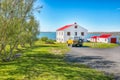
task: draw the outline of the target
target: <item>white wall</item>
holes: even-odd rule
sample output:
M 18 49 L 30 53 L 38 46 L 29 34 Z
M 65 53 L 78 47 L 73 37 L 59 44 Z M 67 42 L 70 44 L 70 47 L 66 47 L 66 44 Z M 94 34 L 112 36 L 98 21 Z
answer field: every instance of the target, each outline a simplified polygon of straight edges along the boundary
M 117 43 L 120 44 L 120 36 L 117 36 Z
M 90 38 L 91 43 L 92 42 L 96 42 L 97 41 L 96 38 Z
M 79 27 L 75 28 L 76 24 L 71 27 L 64 30 L 65 34 L 64 33 L 65 42 L 71 37 L 75 36 L 75 32 L 77 32 L 77 36 L 82 37 L 84 39 L 84 37 L 85 36 L 87 35 L 88 31 L 89 30 L 87 30 L 82 27 L 78 25 L 77 26 Z M 69 37 L 67 34 L 67 32 L 70 32 L 71 34 Z M 82 35 L 81 34 L 81 32 L 84 32 L 84 35 L 83 37 Z
M 84 39 L 84 37 L 85 36 L 87 35 L 88 31 L 89 30 L 85 29 L 82 27 L 78 25 L 74 24 L 74 25 L 62 31 L 57 31 L 56 34 L 56 41 L 59 42 L 67 42 L 67 40 L 71 37 L 75 36 L 75 32 L 77 32 L 77 36 L 82 37 Z M 67 32 L 70 32 L 70 36 L 67 35 Z M 82 35 L 81 34 L 81 32 L 84 32 L 84 35 L 83 37 Z M 78 26 L 76 29 L 75 26 Z
M 118 38 L 118 42 L 120 45 L 120 36 L 116 37 Z
M 100 39 L 96 41 L 104 43 L 109 43 L 109 38 L 97 38 Z
M 64 31 L 57 31 L 56 34 L 56 41 L 59 42 L 64 42 Z

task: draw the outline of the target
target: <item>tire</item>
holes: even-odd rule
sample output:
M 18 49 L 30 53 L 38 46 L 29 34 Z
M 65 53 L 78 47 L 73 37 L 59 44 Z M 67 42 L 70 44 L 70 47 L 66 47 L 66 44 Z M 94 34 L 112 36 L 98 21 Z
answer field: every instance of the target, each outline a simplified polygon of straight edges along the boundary
M 82 45 L 79 46 L 82 47 Z
M 70 44 L 67 45 L 70 46 Z
M 76 43 L 75 47 L 78 47 Z
M 72 43 L 72 47 L 76 47 L 73 45 Z

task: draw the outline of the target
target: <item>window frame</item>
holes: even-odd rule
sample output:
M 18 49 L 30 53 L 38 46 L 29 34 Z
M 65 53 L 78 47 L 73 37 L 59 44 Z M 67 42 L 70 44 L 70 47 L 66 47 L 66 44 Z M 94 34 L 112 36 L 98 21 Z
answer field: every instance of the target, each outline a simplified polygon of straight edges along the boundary
M 77 36 L 77 32 L 75 32 L 75 36 Z
M 69 32 L 67 32 L 67 36 L 70 36 L 72 34 Z
M 79 27 L 77 25 L 73 28 L 77 29 Z
M 81 32 L 81 36 L 84 36 L 84 32 Z

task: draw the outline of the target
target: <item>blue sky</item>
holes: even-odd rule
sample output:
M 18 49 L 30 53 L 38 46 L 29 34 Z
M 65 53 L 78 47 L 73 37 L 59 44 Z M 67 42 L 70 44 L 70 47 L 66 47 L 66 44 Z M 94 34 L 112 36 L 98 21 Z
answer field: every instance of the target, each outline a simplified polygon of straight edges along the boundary
M 57 31 L 55 30 L 65 25 L 70 24 L 74 24 L 72 23 L 76 22 L 81 26 L 87 28 L 89 32 L 94 31 L 108 31 L 106 32 L 113 31 L 120 31 L 120 0 L 40 0 L 38 1 L 37 1 L 36 5 L 43 5 L 43 7 L 40 14 L 35 14 L 35 15 L 38 21 L 39 19 L 40 25 L 40 31 Z

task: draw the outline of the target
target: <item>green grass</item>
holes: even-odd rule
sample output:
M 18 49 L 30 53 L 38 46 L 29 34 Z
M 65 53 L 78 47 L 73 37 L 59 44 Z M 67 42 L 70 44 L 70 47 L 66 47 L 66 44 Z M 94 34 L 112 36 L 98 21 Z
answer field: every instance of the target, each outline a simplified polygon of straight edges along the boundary
M 113 80 L 110 77 L 106 76 L 101 72 L 97 71 L 93 69 L 91 69 L 86 66 L 81 64 L 69 63 L 65 62 L 63 58 L 64 58 L 64 54 L 63 53 L 67 52 L 69 50 L 66 45 L 67 44 L 44 44 L 38 41 L 32 48 L 23 48 L 20 53 L 24 54 L 19 58 L 14 61 L 8 62 L 1 62 L 0 65 L 0 80 Z
M 100 43 L 90 42 L 86 42 L 82 45 L 85 46 L 93 48 L 112 48 L 120 46 L 118 44 L 108 43 Z

